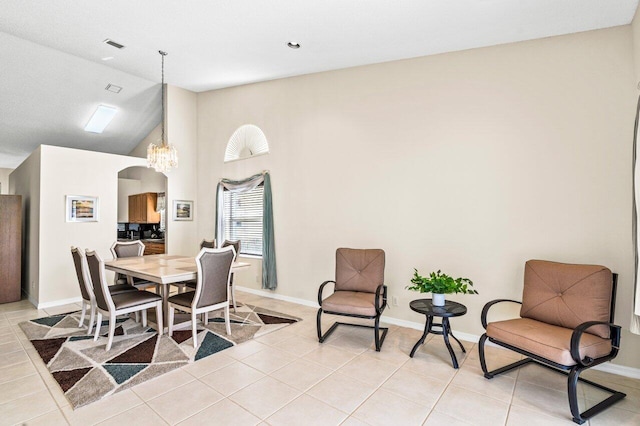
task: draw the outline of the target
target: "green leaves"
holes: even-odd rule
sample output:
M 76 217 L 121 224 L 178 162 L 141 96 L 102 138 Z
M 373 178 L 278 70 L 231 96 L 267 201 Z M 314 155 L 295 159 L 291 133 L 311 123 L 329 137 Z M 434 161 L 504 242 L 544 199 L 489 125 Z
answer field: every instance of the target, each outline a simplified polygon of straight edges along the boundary
M 412 285 L 406 287 L 406 289 L 416 291 L 423 293 L 452 294 L 452 293 L 473 294 L 479 294 L 473 287 L 473 282 L 467 278 L 455 278 L 442 273 L 440 269 L 436 272 L 431 272 L 427 278 L 419 275 L 418 270 L 414 268 L 414 274 L 411 280 Z

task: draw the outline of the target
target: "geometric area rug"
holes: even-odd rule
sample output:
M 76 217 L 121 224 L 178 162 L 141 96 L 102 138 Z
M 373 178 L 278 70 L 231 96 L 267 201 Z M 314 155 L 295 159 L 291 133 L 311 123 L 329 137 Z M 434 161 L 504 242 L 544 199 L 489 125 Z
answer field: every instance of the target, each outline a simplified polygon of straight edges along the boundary
M 74 409 L 91 403 L 243 342 L 282 328 L 301 320 L 295 317 L 254 306 L 237 304 L 237 312 L 230 311 L 231 335 L 227 335 L 222 310 L 210 312 L 207 326 L 198 322 L 198 348 L 193 348 L 192 332 L 190 326 L 183 330 L 174 330 L 173 337 L 161 336 L 152 327 L 144 327 L 128 315 L 118 317 L 112 348 L 106 353 L 108 322 L 103 320 L 99 339 L 93 342 L 93 333 L 88 337 L 86 323 L 78 327 L 80 312 L 44 317 L 20 323 L 22 329 L 46 365 Z

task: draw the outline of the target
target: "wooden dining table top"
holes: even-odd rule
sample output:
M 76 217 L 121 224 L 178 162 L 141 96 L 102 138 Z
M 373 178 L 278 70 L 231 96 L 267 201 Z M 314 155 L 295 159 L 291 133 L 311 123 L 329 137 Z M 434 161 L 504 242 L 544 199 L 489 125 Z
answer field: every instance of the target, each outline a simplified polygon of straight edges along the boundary
M 129 257 L 116 259 L 109 261 L 105 261 L 105 269 L 110 270 L 160 284 L 169 284 L 184 281 L 193 280 L 197 278 L 197 269 L 194 257 L 178 255 L 159 254 L 136 257 Z M 250 266 L 248 262 L 233 262 L 232 267 L 232 273 Z

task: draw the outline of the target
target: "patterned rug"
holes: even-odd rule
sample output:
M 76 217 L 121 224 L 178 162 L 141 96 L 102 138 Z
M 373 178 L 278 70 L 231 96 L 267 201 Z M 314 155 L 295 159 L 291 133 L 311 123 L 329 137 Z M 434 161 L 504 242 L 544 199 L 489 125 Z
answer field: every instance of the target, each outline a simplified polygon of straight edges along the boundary
M 41 357 L 74 409 L 99 400 L 104 397 L 126 389 L 193 362 L 243 342 L 279 329 L 301 319 L 255 306 L 238 304 L 237 313 L 230 312 L 231 335 L 227 335 L 222 311 L 211 312 L 208 325 L 198 324 L 198 347 L 194 348 L 190 329 L 176 330 L 171 338 L 166 335 L 159 336 L 154 328 L 144 327 L 128 316 L 118 317 L 112 349 L 106 353 L 108 321 L 103 321 L 100 332 L 101 336 L 95 343 L 92 336 L 87 336 L 87 326 L 78 327 L 80 312 L 58 315 L 22 322 L 20 326 Z

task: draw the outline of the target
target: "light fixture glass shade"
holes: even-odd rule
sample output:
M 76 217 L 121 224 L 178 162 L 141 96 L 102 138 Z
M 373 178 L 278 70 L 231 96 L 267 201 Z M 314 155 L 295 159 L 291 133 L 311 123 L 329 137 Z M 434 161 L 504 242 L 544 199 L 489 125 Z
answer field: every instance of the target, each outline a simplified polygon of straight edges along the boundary
M 157 145 L 153 143 L 150 143 L 147 150 L 148 167 L 153 167 L 155 171 L 164 173 L 170 170 L 170 169 L 178 166 L 178 156 L 177 149 L 172 145 L 161 142 L 161 145 Z

